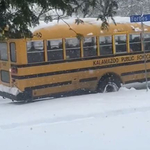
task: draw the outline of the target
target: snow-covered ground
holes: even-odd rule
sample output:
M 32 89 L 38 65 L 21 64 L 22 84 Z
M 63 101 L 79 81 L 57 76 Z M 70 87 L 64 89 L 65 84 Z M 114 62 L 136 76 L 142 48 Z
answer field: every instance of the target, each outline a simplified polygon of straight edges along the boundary
M 122 87 L 119 92 L 101 94 L 101 93 L 78 96 L 67 97 L 63 98 L 53 99 L 48 98 L 44 100 L 26 104 L 18 103 L 14 103 L 7 99 L 0 99 L 0 149 L 3 150 L 70 150 L 149 150 L 150 148 L 150 91 L 146 92 L 146 90 L 136 90 L 133 88 L 129 89 Z

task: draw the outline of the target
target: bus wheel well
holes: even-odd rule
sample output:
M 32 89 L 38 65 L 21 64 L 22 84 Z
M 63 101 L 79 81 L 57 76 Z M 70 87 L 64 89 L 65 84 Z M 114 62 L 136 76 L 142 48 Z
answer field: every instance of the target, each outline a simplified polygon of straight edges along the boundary
M 109 85 L 109 89 L 112 89 L 109 91 L 113 92 L 111 91 L 117 91 L 121 86 L 122 81 L 120 77 L 120 76 L 114 73 L 107 73 L 103 75 L 100 79 L 97 86 L 97 91 L 100 92 L 105 92 L 106 89 Z

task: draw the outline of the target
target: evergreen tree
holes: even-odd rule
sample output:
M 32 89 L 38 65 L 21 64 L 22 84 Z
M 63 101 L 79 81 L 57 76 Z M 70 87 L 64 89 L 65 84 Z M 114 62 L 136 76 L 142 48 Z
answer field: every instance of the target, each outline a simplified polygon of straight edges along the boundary
M 63 16 L 70 16 L 73 14 L 83 14 L 83 16 L 87 16 L 91 14 L 97 7 L 99 5 L 97 16 L 97 18 L 102 20 L 106 26 L 107 24 L 106 18 L 109 17 L 113 17 L 113 16 L 116 12 L 117 7 L 117 3 L 113 0 L 0 0 L 0 37 L 9 37 L 18 38 L 26 36 L 31 36 L 31 32 L 29 31 L 29 27 L 33 27 L 40 23 L 39 22 L 39 21 L 41 17 L 46 21 L 51 21 L 53 18 L 52 14 L 47 13 L 51 10 L 61 11 Z M 60 19 L 61 17 L 59 14 L 56 19 Z

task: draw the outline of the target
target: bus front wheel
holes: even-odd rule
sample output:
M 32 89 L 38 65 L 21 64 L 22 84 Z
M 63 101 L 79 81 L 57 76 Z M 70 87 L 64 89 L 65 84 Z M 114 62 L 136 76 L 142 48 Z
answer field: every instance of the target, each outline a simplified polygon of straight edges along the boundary
M 100 81 L 98 85 L 98 92 L 104 92 L 102 93 L 109 92 L 114 92 L 118 91 L 121 86 L 121 83 L 119 79 L 118 78 L 108 77 L 106 78 L 102 78 L 104 79 Z

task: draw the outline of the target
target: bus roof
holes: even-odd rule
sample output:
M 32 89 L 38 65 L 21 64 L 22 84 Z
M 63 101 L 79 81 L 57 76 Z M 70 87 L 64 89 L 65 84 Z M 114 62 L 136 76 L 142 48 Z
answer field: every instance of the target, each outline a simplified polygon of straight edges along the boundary
M 53 26 L 49 26 L 39 29 L 34 32 L 33 33 L 34 37 L 33 40 L 44 39 L 54 39 L 65 38 L 69 38 L 76 37 L 77 34 L 80 34 L 86 37 L 89 36 L 98 36 L 118 34 L 129 33 L 137 33 L 141 32 L 141 25 L 137 23 L 117 23 L 116 25 L 113 23 L 109 24 L 108 29 L 104 30 L 101 29 L 101 25 L 89 23 L 84 22 L 86 23 L 80 24 L 78 25 L 74 23 L 70 24 L 57 24 Z M 150 32 L 150 27 L 145 25 L 144 24 L 144 28 L 145 32 Z

